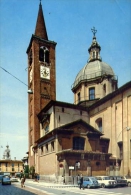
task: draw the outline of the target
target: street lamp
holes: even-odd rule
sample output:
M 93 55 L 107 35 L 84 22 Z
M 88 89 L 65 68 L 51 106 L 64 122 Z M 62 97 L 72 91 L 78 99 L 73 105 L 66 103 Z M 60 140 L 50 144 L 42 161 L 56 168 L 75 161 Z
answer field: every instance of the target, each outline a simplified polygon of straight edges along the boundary
M 130 127 L 126 127 L 123 129 L 122 129 L 117 137 L 116 142 L 116 168 L 119 166 L 118 164 L 117 153 L 117 142 L 119 137 L 123 131 L 125 129 L 128 131 L 131 129 Z M 117 169 L 116 169 L 116 173 L 117 173 Z
M 33 93 L 32 89 L 28 89 L 27 93 L 29 94 L 33 94 Z

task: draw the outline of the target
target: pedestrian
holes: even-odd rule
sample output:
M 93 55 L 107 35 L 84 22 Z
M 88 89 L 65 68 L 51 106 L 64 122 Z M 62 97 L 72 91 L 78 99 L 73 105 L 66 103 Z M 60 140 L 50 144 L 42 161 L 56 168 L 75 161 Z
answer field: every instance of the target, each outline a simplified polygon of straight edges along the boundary
M 65 178 L 66 177 L 62 176 L 62 183 L 65 184 Z
M 83 177 L 81 173 L 79 181 L 80 185 L 80 190 L 83 186 Z M 84 188 L 83 187 L 83 189 L 84 189 Z
M 77 183 L 79 187 L 80 184 L 80 178 L 79 173 L 77 177 Z
M 37 182 L 39 182 L 40 177 L 38 173 L 37 176 Z
M 26 180 L 25 176 L 22 176 L 21 181 L 21 187 L 25 187 L 24 182 L 25 184 L 25 178 Z
M 20 181 L 21 179 L 24 175 L 22 169 L 20 175 Z
M 37 174 L 36 172 L 34 176 L 35 180 L 33 181 L 37 181 Z

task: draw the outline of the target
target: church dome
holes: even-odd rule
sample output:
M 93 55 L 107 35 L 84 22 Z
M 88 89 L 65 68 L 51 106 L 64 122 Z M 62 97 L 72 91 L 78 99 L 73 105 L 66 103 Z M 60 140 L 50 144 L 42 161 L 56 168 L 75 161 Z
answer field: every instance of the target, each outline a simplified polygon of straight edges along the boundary
M 92 42 L 88 50 L 89 54 L 89 58 L 87 63 L 79 72 L 76 77 L 74 82 L 72 86 L 72 91 L 74 91 L 81 82 L 90 82 L 92 81 L 96 83 L 100 83 L 105 79 L 109 78 L 113 80 L 117 80 L 113 70 L 110 65 L 106 64 L 108 63 L 103 62 L 101 57 L 100 56 L 101 47 L 100 46 L 96 39 L 95 33 L 97 32 L 94 27 L 91 29 L 94 35 L 92 41 Z
M 73 88 L 79 83 L 85 80 L 88 80 L 86 81 L 97 79 L 98 77 L 107 76 L 112 76 L 114 79 L 115 75 L 112 68 L 106 63 L 99 60 L 94 60 L 96 61 L 92 61 L 88 63 L 80 70 L 75 79 L 75 81 L 73 85 Z

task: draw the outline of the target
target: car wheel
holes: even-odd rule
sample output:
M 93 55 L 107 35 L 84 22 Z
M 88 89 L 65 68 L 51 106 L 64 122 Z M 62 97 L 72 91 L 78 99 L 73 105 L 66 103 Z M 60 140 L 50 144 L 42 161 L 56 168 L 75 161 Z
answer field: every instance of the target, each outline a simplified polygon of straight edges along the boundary
M 90 189 L 90 185 L 87 185 L 87 188 Z
M 104 188 L 105 188 L 105 184 L 101 184 L 101 187 Z
M 2 184 L 3 185 L 4 185 L 3 181 Z

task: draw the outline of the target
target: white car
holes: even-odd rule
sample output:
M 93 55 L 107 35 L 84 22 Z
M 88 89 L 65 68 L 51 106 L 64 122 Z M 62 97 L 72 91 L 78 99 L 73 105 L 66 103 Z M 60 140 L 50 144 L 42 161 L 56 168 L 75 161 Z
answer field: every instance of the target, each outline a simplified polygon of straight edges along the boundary
M 131 187 L 131 176 L 124 176 L 124 179 L 126 179 L 129 187 Z
M 11 182 L 19 182 L 19 179 L 15 177 L 12 177 L 10 178 Z
M 117 181 L 111 180 L 109 176 L 96 176 L 96 178 L 102 188 L 109 187 L 116 187 L 117 183 L 115 182 Z

